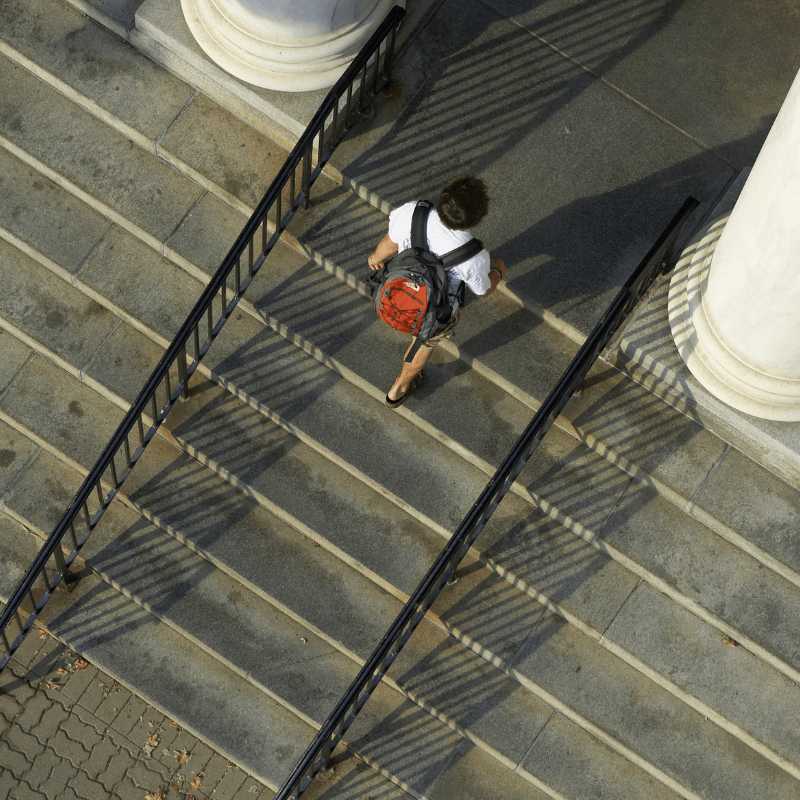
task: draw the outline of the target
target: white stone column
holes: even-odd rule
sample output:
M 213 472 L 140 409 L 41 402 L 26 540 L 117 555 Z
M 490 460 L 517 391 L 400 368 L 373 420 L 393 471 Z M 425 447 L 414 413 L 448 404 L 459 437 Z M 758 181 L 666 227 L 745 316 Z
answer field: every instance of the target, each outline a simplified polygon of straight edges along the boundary
M 683 268 L 675 270 L 670 289 L 669 312 L 673 338 L 689 370 L 707 390 L 733 407 L 760 418 L 788 421 L 800 420 L 800 73 L 797 75 L 730 216 L 712 222 L 702 239 L 684 253 Z
M 405 5 L 405 0 L 181 0 L 184 17 L 196 41 L 214 62 L 238 78 L 261 87 L 289 92 L 299 92 L 328 88 L 333 85 L 394 5 Z

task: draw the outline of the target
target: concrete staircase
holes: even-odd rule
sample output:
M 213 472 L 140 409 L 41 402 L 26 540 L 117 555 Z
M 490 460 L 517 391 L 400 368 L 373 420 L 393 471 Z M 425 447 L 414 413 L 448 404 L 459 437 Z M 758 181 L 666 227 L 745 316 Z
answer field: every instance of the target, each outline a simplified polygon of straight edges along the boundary
M 276 790 L 575 352 L 577 343 L 505 292 L 471 305 L 456 338 L 441 347 L 427 370 L 424 390 L 395 413 L 382 404 L 405 344 L 377 320 L 358 289 L 368 251 L 386 230 L 386 215 L 325 176 L 317 185 L 312 213 L 296 219 L 208 355 L 189 399 L 177 405 L 81 555 L 82 579 L 71 595 L 59 593 L 43 616 L 49 630 Z M 796 635 L 800 609 L 800 555 L 793 538 L 799 491 L 614 367 L 600 362 L 500 507 L 451 587 L 446 588 L 350 731 L 334 769 L 311 792 L 325 797 L 696 798 L 800 798 L 800 658 Z M 75 491 L 286 156 L 286 150 L 73 9 L 54 0 L 32 5 L 10 0 L 0 8 L 0 429 L 0 597 L 9 593 Z

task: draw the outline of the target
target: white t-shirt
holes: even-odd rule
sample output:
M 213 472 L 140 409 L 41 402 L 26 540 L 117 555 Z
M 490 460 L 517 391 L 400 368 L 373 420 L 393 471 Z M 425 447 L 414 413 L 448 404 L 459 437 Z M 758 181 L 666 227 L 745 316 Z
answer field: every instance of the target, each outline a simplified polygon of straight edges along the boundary
M 492 287 L 489 279 L 490 259 L 489 254 L 484 248 L 475 256 L 448 270 L 450 293 L 455 292 L 463 280 L 474 294 L 483 295 Z M 440 256 L 460 246 L 473 238 L 468 231 L 448 229 L 440 220 L 434 207 L 429 214 L 427 224 L 427 249 L 435 255 Z M 411 224 L 416 202 L 410 202 L 389 213 L 389 238 L 398 245 L 400 252 L 411 247 Z

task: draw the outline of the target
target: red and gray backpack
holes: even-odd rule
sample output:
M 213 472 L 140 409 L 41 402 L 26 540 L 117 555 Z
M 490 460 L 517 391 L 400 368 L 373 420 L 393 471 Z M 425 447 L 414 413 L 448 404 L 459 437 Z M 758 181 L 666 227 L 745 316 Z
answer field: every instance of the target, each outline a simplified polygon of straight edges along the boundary
M 474 238 L 452 251 L 438 257 L 427 249 L 427 222 L 432 204 L 426 201 L 419 201 L 413 213 L 411 228 L 411 247 L 387 259 L 383 267 L 368 276 L 366 283 L 372 295 L 374 308 L 381 319 L 393 328 L 416 337 L 416 345 L 406 359 L 410 361 L 421 343 L 448 330 L 454 323 L 453 314 L 463 301 L 463 282 L 457 296 L 449 293 L 448 270 L 476 255 L 483 249 L 482 243 Z

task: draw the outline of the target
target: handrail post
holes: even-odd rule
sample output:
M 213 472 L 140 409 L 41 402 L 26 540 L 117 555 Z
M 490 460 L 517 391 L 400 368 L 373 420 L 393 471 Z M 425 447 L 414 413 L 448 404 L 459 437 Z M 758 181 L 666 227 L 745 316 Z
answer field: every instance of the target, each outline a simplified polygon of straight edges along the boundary
M 302 167 L 301 188 L 303 195 L 303 200 L 300 206 L 300 210 L 307 213 L 310 209 L 311 162 L 314 143 L 314 139 L 312 139 L 303 157 Z
M 61 547 L 57 547 L 54 552 L 55 559 L 58 570 L 61 574 L 61 579 L 58 585 L 63 591 L 71 592 L 78 580 L 78 576 L 70 572 L 69 568 L 67 564 Z

